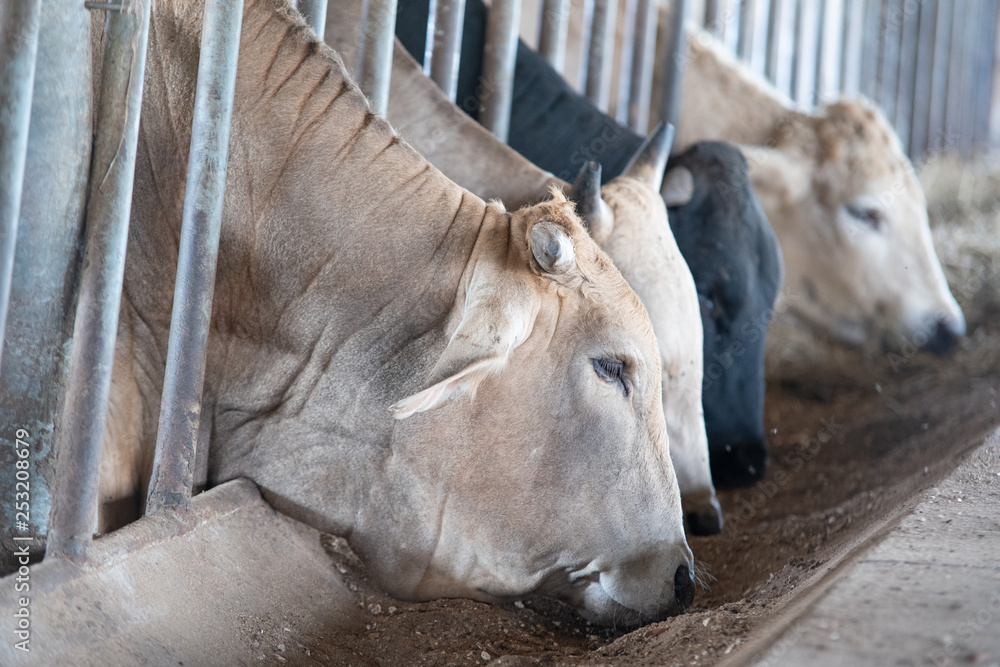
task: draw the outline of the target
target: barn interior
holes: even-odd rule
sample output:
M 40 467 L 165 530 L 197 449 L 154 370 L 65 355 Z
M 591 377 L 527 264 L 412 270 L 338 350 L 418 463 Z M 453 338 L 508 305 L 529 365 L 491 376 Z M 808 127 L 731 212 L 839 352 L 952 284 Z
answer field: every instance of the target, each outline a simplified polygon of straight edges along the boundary
M 946 355 L 927 354 L 912 340 L 884 340 L 852 349 L 810 328 L 783 325 L 781 355 L 768 361 L 764 414 L 770 462 L 764 477 L 749 487 L 717 490 L 725 525 L 721 535 L 687 536 L 696 561 L 696 600 L 683 614 L 636 629 L 593 625 L 562 602 L 536 597 L 495 605 L 460 598 L 408 603 L 384 594 L 345 539 L 320 532 L 273 510 L 250 480 L 230 481 L 197 493 L 177 470 L 164 472 L 164 491 L 141 519 L 109 534 L 46 546 L 50 508 L 64 502 L 89 527 L 96 504 L 95 459 L 81 452 L 73 477 L 57 477 L 55 460 L 64 395 L 100 379 L 67 380 L 74 322 L 63 321 L 81 260 L 53 279 L 30 269 L 83 241 L 54 228 L 32 247 L 23 222 L 45 203 L 0 196 L 4 249 L 6 333 L 0 369 L 1 487 L 15 489 L 19 440 L 32 440 L 32 530 L 14 531 L 13 490 L 4 499 L 4 558 L 0 563 L 0 663 L 6 664 L 597 665 L 1000 664 L 1000 300 L 1000 7 L 996 0 L 564 0 L 531 2 L 492 0 L 490 12 L 506 13 L 508 32 L 541 52 L 550 17 L 563 19 L 559 71 L 575 89 L 639 135 L 651 130 L 657 117 L 677 121 L 677 95 L 635 114 L 622 65 L 641 68 L 650 83 L 684 75 L 681 23 L 709 37 L 806 112 L 843 96 L 871 98 L 892 125 L 923 187 L 934 248 L 967 330 Z M 127 52 L 151 0 L 92 3 L 35 0 L 1 10 L 4 35 L 28 35 L 0 46 L 1 94 L 13 98 L 27 60 L 34 61 L 35 101 L 1 118 L 3 169 L 14 173 L 19 144 L 24 183 L 47 172 L 24 167 L 25 152 L 61 156 L 76 190 L 60 215 L 84 217 L 90 157 L 70 156 L 56 133 L 39 149 L 11 129 L 44 113 L 67 133 L 89 124 L 61 87 L 80 74 L 64 64 L 89 60 L 87 39 L 59 51 L 45 50 L 54 35 L 89 35 L 90 13 L 114 14 Z M 385 107 L 394 32 L 378 23 L 376 11 L 395 15 L 397 2 L 369 0 L 357 78 L 377 111 Z M 622 25 L 637 43 L 642 27 L 659 20 L 660 30 L 642 68 L 635 44 L 623 44 Z M 17 296 L 33 289 L 53 289 L 61 295 L 42 318 Z M 35 535 L 30 544 L 30 604 L 18 588 L 20 536 Z M 299 0 L 298 10 L 314 28 L 325 26 L 326 1 Z M 242 2 L 205 0 L 218 9 L 220 35 L 241 12 Z M 30 608 L 30 652 L 18 647 L 19 610 Z M 204 69 L 236 67 L 233 41 Z M 463 4 L 436 0 L 437 11 L 461 15 Z M 173 440 L 195 439 L 180 421 Z M 124 215 L 127 230 L 128 205 L 101 204 Z M 44 88 L 46 66 L 60 73 Z

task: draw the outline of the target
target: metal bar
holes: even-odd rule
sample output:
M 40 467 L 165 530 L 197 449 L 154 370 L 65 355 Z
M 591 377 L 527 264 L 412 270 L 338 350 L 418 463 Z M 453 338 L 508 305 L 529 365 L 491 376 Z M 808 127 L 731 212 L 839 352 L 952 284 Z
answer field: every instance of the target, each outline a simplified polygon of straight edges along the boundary
M 428 0 L 427 5 L 427 21 L 424 44 L 423 63 L 423 72 L 425 76 L 430 77 L 434 51 L 434 42 L 437 25 L 438 0 Z M 395 20 L 399 20 L 399 14 Z
M 593 31 L 594 5 L 596 0 L 578 0 L 581 15 L 579 45 L 577 81 L 575 87 L 581 91 L 585 88 L 589 63 L 589 51 L 591 38 Z
M 865 4 L 864 0 L 848 0 L 845 4 L 845 10 L 839 87 L 841 92 L 846 95 L 854 95 L 859 92 L 861 76 Z
M 440 87 L 451 102 L 456 100 L 464 21 L 465 0 L 436 0 L 436 6 L 430 66 L 430 77 Z
M 736 53 L 739 59 L 749 62 L 753 43 L 753 37 L 752 33 L 754 24 L 754 18 L 755 4 L 754 0 L 743 0 L 738 5 L 738 31 Z
M 228 158 L 229 141 L 243 8 L 243 0 L 206 0 L 188 167 L 171 323 L 154 461 L 146 508 L 149 514 L 166 509 L 180 511 L 188 509 L 191 494 L 205 370 L 207 341 L 211 315 Z
M 712 34 L 717 36 L 719 31 L 719 23 L 720 11 L 719 0 L 705 0 L 704 5 L 704 11 L 703 28 Z
M 585 90 L 587 98 L 602 111 L 607 111 L 609 105 L 612 56 L 617 15 L 617 0 L 595 0 Z
M 658 13 L 658 3 L 654 0 L 639 0 L 637 10 L 637 18 L 630 86 L 632 93 L 628 109 L 628 125 L 634 131 L 646 134 L 650 104 L 655 54 Z
M 937 9 L 937 0 L 925 0 L 919 6 L 918 21 L 917 47 L 913 73 L 913 94 L 910 109 L 910 129 L 908 147 L 908 153 L 913 160 L 922 159 L 927 149 L 927 138 L 933 74 L 934 44 Z
M 869 99 L 874 100 L 877 92 L 879 63 L 881 54 L 880 46 L 881 24 L 881 12 L 882 0 L 865 0 L 863 27 L 861 67 L 859 75 L 859 92 Z
M 123 11 L 108 15 L 96 135 L 86 219 L 86 241 L 61 430 L 57 436 L 57 463 L 55 491 L 46 554 L 50 557 L 63 557 L 77 562 L 85 560 L 96 518 L 98 481 L 123 280 L 125 252 L 130 212 L 151 0 L 128 0 Z
M 827 0 L 819 0 L 819 5 L 815 16 L 816 26 L 814 35 L 815 45 L 813 69 L 813 77 L 810 103 L 815 106 L 820 103 L 823 91 L 823 76 L 824 54 L 827 44 L 827 34 L 825 28 L 825 21 L 828 4 Z
M 916 89 L 916 65 L 918 56 L 919 5 L 913 7 L 904 5 L 901 9 L 903 13 L 899 24 L 899 53 L 896 92 L 894 127 L 905 149 L 908 147 L 912 117 L 913 100 Z
M 671 6 L 670 21 L 668 37 L 666 61 L 663 68 L 663 76 L 662 97 L 660 101 L 660 114 L 658 120 L 676 126 L 681 106 L 682 85 L 688 46 L 684 24 L 687 13 L 688 0 L 674 0 Z
M 25 165 L 38 40 L 41 1 L 36 0 L 3 3 L 0 7 L 0 16 L 3 40 L 0 44 L 0 352 L 1 356 L 12 281 L 18 222 Z
M 976 115 L 974 127 L 973 148 L 978 153 L 985 153 L 989 146 L 989 116 L 993 75 L 992 69 L 996 50 L 996 38 L 995 27 L 997 19 L 998 4 L 997 0 L 986 0 L 981 21 L 981 35 L 980 42 L 986 46 L 980 53 L 977 67 L 976 96 Z
M 962 109 L 959 124 L 960 131 L 959 142 L 960 155 L 967 160 L 972 158 L 975 111 L 977 99 L 975 87 L 976 79 L 975 75 L 979 54 L 983 53 L 985 45 L 980 37 L 979 25 L 983 3 L 979 2 L 966 8 L 966 21 L 964 27 L 962 62 Z
M 887 119 L 892 120 L 895 114 L 896 86 L 900 56 L 900 36 L 901 30 L 902 0 L 888 0 L 884 6 L 882 29 L 882 55 L 880 69 L 879 87 L 877 100 Z
M 519 23 L 521 0 L 495 0 L 489 11 L 484 48 L 482 76 L 483 93 L 479 120 L 489 130 L 502 141 L 506 143 L 508 137 Z
M 949 80 L 950 51 L 953 8 L 953 0 L 938 0 L 935 22 L 935 33 L 933 55 L 933 66 L 930 99 L 928 107 L 928 118 L 926 146 L 928 151 L 938 152 L 944 149 L 946 142 L 945 121 Z
M 396 0 L 364 0 L 361 41 L 359 51 L 360 63 L 358 69 L 360 73 L 359 86 L 368 98 L 374 112 L 381 117 L 385 117 L 388 101 L 394 40 L 394 31 L 397 4 Z
M 324 37 L 327 13 L 328 0 L 298 0 L 297 8 L 299 12 L 306 20 L 309 25 L 313 28 L 317 35 L 318 39 L 322 41 Z
M 548 63 L 562 75 L 565 63 L 565 56 L 571 0 L 544 0 L 539 43 L 539 52 Z
M 962 72 L 963 62 L 965 20 L 968 7 L 967 2 L 956 0 L 953 4 L 947 87 L 943 136 L 944 140 L 943 147 L 944 151 L 952 152 L 958 149 L 964 109 Z
M 628 108 L 631 95 L 631 76 L 633 61 L 635 41 L 637 0 L 626 0 L 622 11 L 623 27 L 623 37 L 619 57 L 618 86 L 618 94 L 615 112 L 616 121 L 622 125 L 626 125 L 628 121 Z
M 991 78 L 991 87 L 988 114 L 988 135 L 989 143 L 987 148 L 994 149 L 1000 146 L 1000 47 L 996 46 L 1000 44 L 1000 9 L 998 9 L 992 28 L 993 34 L 994 47 Z
M 0 424 L 16 425 L 30 434 L 31 509 L 26 531 L 17 531 L 14 503 L 0 503 L 0 572 L 10 571 L 17 544 L 28 547 L 31 555 L 44 553 L 54 482 L 54 435 L 59 426 L 73 318 L 92 143 L 90 17 L 77 0 L 47 0 L 42 3 L 30 123 L 14 264 L 15 280 L 11 287 L 4 356 L 0 370 Z M 15 489 L 15 431 L 5 428 L 0 434 L 0 488 Z M 35 538 L 29 542 L 12 540 L 27 533 Z

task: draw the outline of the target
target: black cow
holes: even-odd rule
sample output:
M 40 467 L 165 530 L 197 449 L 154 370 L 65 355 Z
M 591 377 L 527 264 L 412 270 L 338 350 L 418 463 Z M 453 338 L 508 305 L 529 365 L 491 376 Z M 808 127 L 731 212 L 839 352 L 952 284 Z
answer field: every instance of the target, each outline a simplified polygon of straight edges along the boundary
M 692 181 L 689 201 L 665 195 L 676 240 L 698 284 L 705 334 L 705 382 L 703 398 L 713 477 L 717 487 L 751 484 L 763 475 L 766 465 L 766 443 L 763 424 L 764 377 L 763 370 L 764 335 L 781 277 L 780 249 L 748 180 L 746 162 L 736 148 L 716 142 L 695 145 L 671 163 L 688 170 Z M 601 161 L 605 182 L 620 174 L 645 138 L 620 125 L 571 88 L 540 56 L 519 40 L 508 144 L 536 165 L 570 181 L 588 160 Z M 467 0 L 456 104 L 476 118 L 481 98 L 490 93 L 489 83 L 480 79 L 487 10 L 481 0 Z M 399 0 L 395 34 L 415 59 L 423 61 L 429 0 Z
M 765 471 L 767 454 L 763 420 L 764 387 L 764 341 L 783 273 L 780 250 L 774 233 L 749 182 L 747 162 L 739 150 L 723 142 L 699 142 L 669 160 L 662 191 L 668 207 L 670 225 L 681 252 L 692 273 L 699 296 L 704 334 L 704 374 L 702 399 L 709 442 L 713 481 L 719 486 L 741 485 L 758 479 Z

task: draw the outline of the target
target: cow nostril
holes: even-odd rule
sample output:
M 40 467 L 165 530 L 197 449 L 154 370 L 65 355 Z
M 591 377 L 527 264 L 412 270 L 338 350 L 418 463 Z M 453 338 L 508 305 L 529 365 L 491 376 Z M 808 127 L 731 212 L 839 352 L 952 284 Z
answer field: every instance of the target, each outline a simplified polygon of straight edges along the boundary
M 947 352 L 953 348 L 962 334 L 954 323 L 950 320 L 943 318 L 939 318 L 935 322 L 927 342 L 924 347 L 933 354 L 937 355 L 941 355 Z
M 682 608 L 690 607 L 693 602 L 695 594 L 695 583 L 693 575 L 689 568 L 685 565 L 681 565 L 677 569 L 675 573 L 674 583 L 675 587 L 675 598 Z

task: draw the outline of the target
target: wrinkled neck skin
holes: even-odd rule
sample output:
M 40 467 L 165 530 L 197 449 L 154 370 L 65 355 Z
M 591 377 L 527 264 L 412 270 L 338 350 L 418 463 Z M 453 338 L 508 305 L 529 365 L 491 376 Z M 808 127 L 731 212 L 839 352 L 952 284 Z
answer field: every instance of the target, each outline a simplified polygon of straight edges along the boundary
M 510 216 L 450 183 L 374 117 L 333 53 L 310 44 L 308 29 L 286 16 L 282 6 L 270 0 L 248 0 L 245 6 L 225 202 L 205 382 L 201 449 L 211 437 L 208 477 L 213 485 L 242 475 L 254 479 L 275 508 L 318 529 L 349 536 L 367 506 L 369 487 L 387 487 L 394 472 L 387 462 L 394 425 L 388 407 L 418 389 L 446 341 L 456 293 L 465 272 L 475 263 L 474 247 L 483 232 L 509 234 Z M 128 446 L 114 437 L 135 432 L 146 462 L 153 446 L 171 305 L 199 47 L 201 5 L 179 1 L 158 3 L 152 19 L 145 93 L 112 403 L 110 450 Z M 405 514 L 420 504 L 411 497 L 400 497 L 387 521 L 407 525 L 415 542 L 428 541 L 421 522 Z M 138 394 L 143 407 L 134 418 L 127 409 Z M 423 493 L 411 484 L 409 494 Z
M 673 153 L 679 153 L 697 141 L 708 140 L 723 140 L 735 143 L 764 146 L 772 140 L 777 129 L 791 115 L 796 115 L 791 100 L 780 94 L 767 82 L 745 67 L 738 66 L 718 42 L 708 32 L 688 30 L 688 56 L 683 83 L 680 118 L 676 131 Z M 739 100 L 737 113 L 732 106 L 732 100 Z M 661 96 L 653 94 L 654 101 Z
M 485 200 L 500 199 L 511 210 L 547 199 L 549 185 L 561 183 L 549 173 L 537 167 L 494 138 L 486 129 L 449 101 L 437 86 L 424 75 L 420 66 L 396 39 L 394 46 L 393 64 L 387 118 L 399 134 L 429 161 L 455 182 Z M 357 61 L 358 40 L 363 4 L 362 0 L 345 0 L 329 4 L 324 40 L 341 55 L 349 71 Z M 470 152 L 468 147 L 490 145 L 490 151 Z M 474 168 L 470 168 L 469 161 L 474 161 Z

